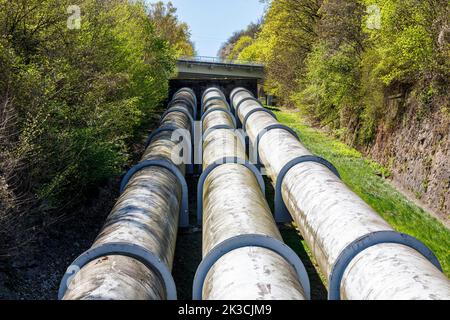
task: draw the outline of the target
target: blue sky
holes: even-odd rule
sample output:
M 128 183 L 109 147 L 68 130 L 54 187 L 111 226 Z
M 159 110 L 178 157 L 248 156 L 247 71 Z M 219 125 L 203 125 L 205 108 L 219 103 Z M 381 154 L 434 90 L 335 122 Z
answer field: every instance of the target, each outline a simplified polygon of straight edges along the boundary
M 180 20 L 187 23 L 190 27 L 191 31 L 191 38 L 194 42 L 198 55 L 205 56 L 216 56 L 221 44 L 231 36 L 233 32 L 244 28 L 251 22 L 257 21 L 263 14 L 265 5 L 260 3 L 259 0 L 172 0 L 173 5 L 178 9 L 177 14 Z M 153 0 L 146 0 L 150 3 L 157 2 Z M 168 2 L 168 0 L 164 0 L 163 2 Z

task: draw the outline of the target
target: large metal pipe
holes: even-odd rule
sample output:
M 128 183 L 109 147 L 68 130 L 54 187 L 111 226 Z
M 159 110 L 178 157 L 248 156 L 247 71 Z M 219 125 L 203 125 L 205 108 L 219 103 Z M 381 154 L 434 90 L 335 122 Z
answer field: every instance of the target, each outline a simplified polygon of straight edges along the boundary
M 299 259 L 291 249 L 284 244 L 265 198 L 263 190 L 263 182 L 256 168 L 246 165 L 246 151 L 242 140 L 236 131 L 234 118 L 229 109 L 228 105 L 223 99 L 223 94 L 218 90 L 209 89 L 203 97 L 203 129 L 205 133 L 203 147 L 203 167 L 204 171 L 199 184 L 199 204 L 201 209 L 203 225 L 203 255 L 204 259 L 197 272 L 194 284 L 194 299 L 213 300 L 303 300 L 309 297 L 309 283 L 304 269 Z M 277 246 L 281 248 L 279 252 L 273 249 Z M 298 279 L 301 272 L 303 279 Z M 213 103 L 207 105 L 208 101 Z
M 345 185 L 336 174 L 328 163 L 312 156 L 309 150 L 286 128 L 281 127 L 278 121 L 254 98 L 250 92 L 242 88 L 236 88 L 231 95 L 231 102 L 236 114 L 245 125 L 245 129 L 260 161 L 265 167 L 272 182 L 280 187 L 282 200 L 314 255 L 321 271 L 329 280 L 329 299 L 373 300 L 378 299 L 450 299 L 450 283 L 446 276 L 439 270 L 439 263 L 430 250 L 417 240 L 406 235 L 399 234 L 369 206 Z
M 190 131 L 192 126 L 191 118 L 194 108 L 188 101 L 186 96 L 190 91 L 185 89 L 175 95 L 171 108 L 163 117 L 160 128 L 153 133 L 140 163 L 129 172 L 122 184 L 122 193 L 91 249 L 80 256 L 69 268 L 61 283 L 59 298 L 66 300 L 160 300 L 176 298 L 176 291 L 170 273 L 172 266 L 181 209 L 186 210 L 183 206 L 183 197 L 186 190 L 183 184 L 185 165 L 173 163 L 174 150 L 178 150 L 178 142 L 172 138 L 175 129 Z M 194 100 L 195 96 L 189 98 Z

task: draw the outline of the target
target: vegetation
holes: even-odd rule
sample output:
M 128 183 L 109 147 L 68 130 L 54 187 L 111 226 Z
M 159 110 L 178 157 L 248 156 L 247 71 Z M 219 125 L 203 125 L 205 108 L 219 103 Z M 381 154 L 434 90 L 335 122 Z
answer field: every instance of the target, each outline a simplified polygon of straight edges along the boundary
M 332 128 L 338 136 L 354 145 L 364 147 L 374 142 L 378 128 L 388 122 L 386 109 L 385 98 L 393 94 L 408 92 L 427 99 L 418 99 L 425 104 L 419 108 L 427 110 L 432 105 L 437 109 L 447 110 L 442 98 L 448 93 L 450 62 L 450 54 L 448 20 L 450 7 L 446 0 L 405 1 L 395 0 L 273 0 L 267 1 L 268 7 L 261 29 L 250 44 L 247 36 L 241 35 L 246 46 L 237 46 L 233 55 L 240 59 L 264 62 L 267 69 L 266 91 L 280 99 L 282 104 L 289 106 L 300 106 L 322 125 Z M 241 40 L 233 38 L 233 44 L 242 44 Z
M 338 169 L 344 182 L 398 231 L 412 235 L 425 243 L 436 255 L 441 263 L 446 276 L 450 276 L 450 254 L 448 250 L 450 246 L 450 231 L 441 223 L 406 198 L 382 177 L 388 171 L 376 163 L 363 157 L 360 152 L 331 137 L 307 124 L 299 112 L 285 110 L 275 112 L 280 122 L 293 128 L 298 134 L 304 145 L 314 153 L 331 161 Z M 304 251 L 310 253 L 303 240 Z M 323 282 L 327 280 L 322 277 Z
M 55 218 L 57 212 L 66 212 L 82 203 L 97 186 L 107 179 L 121 173 L 128 160 L 129 152 L 128 146 L 139 136 L 143 124 L 149 121 L 152 112 L 167 95 L 169 78 L 174 70 L 176 56 L 190 49 L 187 26 L 175 22 L 174 9 L 169 5 L 166 10 L 159 4 L 150 13 L 142 1 L 112 0 L 81 0 L 73 7 L 71 1 L 31 0 L 0 0 L 0 207 L 1 239 L 0 256 L 12 253 L 11 248 L 19 250 L 36 230 L 36 225 Z M 163 33 L 166 22 L 171 25 L 171 34 Z M 25 220 L 32 224 L 25 227 L 21 225 Z M 26 215 L 26 219 L 20 219 L 21 215 Z

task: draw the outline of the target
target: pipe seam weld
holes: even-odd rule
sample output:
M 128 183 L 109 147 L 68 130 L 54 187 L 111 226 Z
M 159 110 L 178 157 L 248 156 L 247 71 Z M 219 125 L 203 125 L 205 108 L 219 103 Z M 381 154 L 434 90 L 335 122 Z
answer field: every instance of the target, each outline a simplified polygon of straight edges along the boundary
M 203 217 L 203 191 L 205 182 L 209 174 L 215 169 L 223 165 L 228 164 L 239 164 L 244 166 L 248 168 L 254 174 L 264 195 L 265 193 L 265 183 L 263 177 L 261 173 L 257 168 L 257 167 L 248 161 L 238 157 L 225 157 L 218 160 L 207 167 L 200 176 L 197 188 L 197 223 L 200 227 L 203 223 L 202 221 Z
M 233 122 L 235 130 L 237 128 L 237 124 L 235 116 L 229 111 L 219 107 L 215 107 L 206 111 L 206 112 L 202 114 L 201 121 L 203 125 L 203 123 L 204 119 L 210 114 L 213 112 L 223 112 L 227 114 L 231 119 Z
M 228 253 L 241 248 L 250 247 L 257 247 L 267 249 L 272 251 L 284 258 L 294 269 L 302 286 L 307 299 L 309 300 L 311 296 L 309 278 L 306 270 L 301 260 L 295 252 L 291 248 L 281 241 L 269 236 L 260 234 L 247 234 L 233 237 L 226 240 L 214 247 L 201 262 L 195 274 L 193 286 L 193 300 L 202 300 L 204 282 L 210 270 L 217 261 Z
M 189 212 L 188 193 L 188 189 L 185 177 L 178 167 L 168 160 L 159 159 L 157 160 L 147 160 L 140 163 L 132 167 L 127 173 L 121 181 L 120 190 L 121 195 L 125 190 L 129 182 L 134 175 L 141 170 L 150 167 L 161 167 L 170 171 L 179 181 L 182 188 L 182 200 L 180 208 L 180 227 L 189 227 Z
M 329 279 L 329 300 L 340 300 L 341 294 L 340 290 L 342 279 L 346 269 L 354 258 L 360 253 L 374 246 L 387 243 L 404 245 L 417 251 L 433 264 L 438 269 L 442 272 L 442 268 L 440 263 L 434 253 L 423 243 L 419 240 L 409 235 L 393 231 L 378 231 L 363 236 L 346 246 L 344 250 L 339 255 L 332 269 Z
M 287 163 L 281 170 L 277 178 L 275 189 L 275 197 L 274 201 L 275 217 L 276 222 L 280 223 L 291 222 L 292 218 L 288 211 L 283 199 L 282 194 L 282 185 L 284 178 L 289 171 L 294 167 L 299 164 L 308 162 L 312 162 L 320 164 L 326 167 L 336 175 L 340 180 L 341 177 L 338 171 L 332 163 L 325 159 L 317 156 L 311 155 L 302 156 L 295 158 Z
M 253 152 L 256 154 L 256 163 L 260 166 L 262 166 L 260 159 L 259 152 L 259 148 L 260 142 L 264 135 L 270 131 L 277 129 L 285 130 L 286 131 L 293 135 L 298 141 L 301 141 L 297 133 L 291 128 L 285 125 L 281 124 L 274 124 L 267 127 L 259 133 L 256 139 Z
M 78 257 L 68 268 L 61 281 L 58 293 L 58 299 L 62 300 L 74 277 L 84 266 L 97 259 L 109 256 L 123 256 L 135 259 L 145 265 L 149 269 L 155 271 L 163 281 L 168 301 L 169 300 L 177 300 L 177 295 L 176 286 L 169 267 L 159 258 L 155 254 L 141 246 L 124 242 L 118 242 L 105 244 L 89 249 Z

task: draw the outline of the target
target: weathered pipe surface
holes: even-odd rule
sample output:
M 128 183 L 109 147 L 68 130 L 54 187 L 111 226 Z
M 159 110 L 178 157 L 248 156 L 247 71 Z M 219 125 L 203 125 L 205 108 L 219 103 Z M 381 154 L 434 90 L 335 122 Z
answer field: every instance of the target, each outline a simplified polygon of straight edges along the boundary
M 174 255 L 178 225 L 182 192 L 180 182 L 172 172 L 162 167 L 151 166 L 137 172 L 132 178 L 107 219 L 106 223 L 92 247 L 97 247 L 103 244 L 122 242 L 138 245 L 152 252 L 171 269 Z M 140 262 L 129 257 L 115 255 L 102 257 L 84 266 L 71 281 L 63 298 L 65 300 L 162 300 L 167 298 L 167 293 L 162 280 L 157 272 L 150 269 Z M 171 155 L 177 143 L 172 140 L 172 132 L 163 132 L 155 137 L 145 152 L 142 161 L 149 160 L 162 159 L 171 161 Z M 191 126 L 190 121 L 186 115 L 180 112 L 171 112 L 162 120 L 161 125 L 171 124 L 181 129 L 189 130 Z M 191 110 L 189 106 L 183 106 L 183 102 L 177 102 L 176 106 Z M 180 170 L 184 171 L 184 165 L 179 165 Z
M 327 168 L 319 163 L 305 162 L 295 166 L 286 174 L 282 184 L 282 196 L 288 210 L 299 227 L 323 274 L 329 278 L 339 256 L 346 247 L 357 239 L 378 231 L 393 231 L 392 227 Z M 417 251 L 399 244 L 381 244 L 365 250 L 358 254 L 345 269 L 340 288 L 340 298 L 353 300 L 370 299 L 450 299 L 450 282 L 440 271 Z M 294 136 L 285 130 L 275 129 L 264 134 L 259 144 L 259 157 L 274 185 L 280 172 L 286 164 L 297 157 L 311 154 Z M 245 128 L 250 140 L 254 145 L 257 135 L 271 125 L 278 124 L 278 121 L 265 112 L 255 112 L 249 117 Z M 233 105 L 238 106 L 237 115 L 242 122 L 248 113 L 262 107 L 255 101 L 247 100 L 239 104 L 241 100 L 252 96 L 249 92 L 236 88 L 234 92 Z
M 239 235 L 252 234 L 266 235 L 280 241 L 282 239 L 260 186 L 253 172 L 242 164 L 224 164 L 212 170 L 206 179 L 203 191 L 203 257 L 207 256 L 212 249 L 224 241 Z M 271 250 L 258 247 L 244 247 L 227 253 L 217 261 L 209 271 L 204 281 L 202 299 L 207 300 L 305 300 L 305 294 L 294 269 L 283 257 Z M 238 157 L 245 160 L 246 156 L 245 148 L 240 137 L 232 130 L 226 129 L 218 129 L 211 132 L 206 138 L 203 145 L 204 169 L 225 157 Z M 232 126 L 233 122 L 229 117 L 222 117 L 224 113 L 219 110 L 211 113 L 203 124 L 206 131 L 218 122 Z M 212 91 L 205 95 L 206 99 L 221 94 L 216 91 Z

